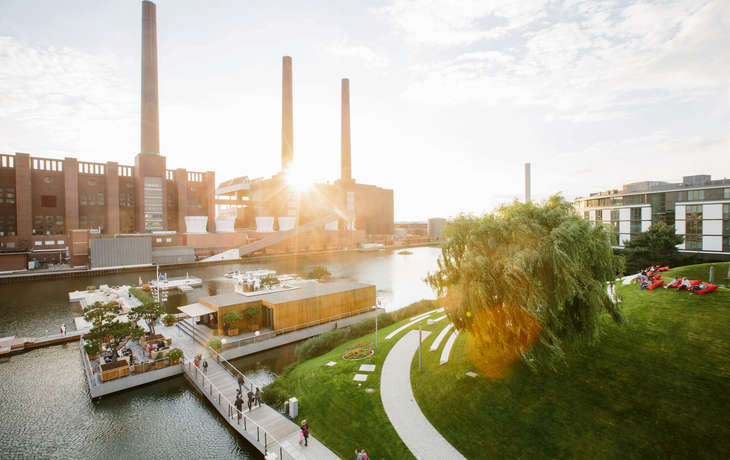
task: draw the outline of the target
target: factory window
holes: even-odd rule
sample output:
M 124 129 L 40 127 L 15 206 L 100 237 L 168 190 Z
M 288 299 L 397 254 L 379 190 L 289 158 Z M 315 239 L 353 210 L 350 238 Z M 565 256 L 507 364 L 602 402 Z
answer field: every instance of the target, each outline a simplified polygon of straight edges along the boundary
M 702 222 L 703 210 L 703 206 L 701 205 L 686 206 L 686 226 L 685 245 L 686 249 L 701 250 L 702 246 L 703 220 Z
M 630 219 L 631 217 L 630 226 L 630 232 L 632 235 L 636 235 L 642 232 L 641 227 L 642 227 L 641 222 L 641 208 L 631 208 L 630 213 Z

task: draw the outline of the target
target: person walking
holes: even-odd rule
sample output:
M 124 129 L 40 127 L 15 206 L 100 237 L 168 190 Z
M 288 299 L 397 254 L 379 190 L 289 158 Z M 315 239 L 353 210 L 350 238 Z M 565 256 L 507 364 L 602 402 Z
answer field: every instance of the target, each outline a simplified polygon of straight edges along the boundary
M 202 364 L 203 370 L 203 372 L 207 374 L 208 366 L 207 360 L 204 359 Z
M 306 420 L 303 420 L 302 423 L 301 428 L 304 438 L 304 445 L 308 447 L 309 428 Z
M 261 392 L 259 388 L 257 386 L 256 391 L 254 397 L 254 401 L 258 408 L 259 407 L 261 406 Z
M 357 448 L 355 451 L 356 456 L 356 460 L 362 460 L 362 454 Z
M 301 428 L 298 434 L 299 438 L 299 442 L 301 448 L 303 445 L 304 438 L 303 431 Z
M 244 378 L 242 374 L 240 373 L 239 372 L 238 381 L 239 391 L 243 392 L 242 391 L 242 387 L 244 386 Z
M 243 401 L 241 397 L 239 396 L 237 396 L 237 397 L 234 404 L 237 410 L 238 416 L 238 420 L 240 420 L 242 415 L 242 411 Z
M 361 451 L 361 460 L 370 460 L 364 449 L 362 450 Z
M 65 336 L 66 334 L 66 325 L 64 324 L 62 324 L 61 329 L 61 334 Z
M 251 389 L 247 388 L 247 397 L 248 401 L 247 402 L 249 411 L 253 410 L 252 409 L 252 405 L 254 401 L 254 396 L 253 387 L 249 388 Z

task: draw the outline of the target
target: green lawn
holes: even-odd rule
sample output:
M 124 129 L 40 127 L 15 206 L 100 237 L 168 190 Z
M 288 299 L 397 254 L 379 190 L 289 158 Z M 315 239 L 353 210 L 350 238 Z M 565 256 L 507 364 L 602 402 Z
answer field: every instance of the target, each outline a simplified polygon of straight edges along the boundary
M 566 365 L 555 372 L 545 369 L 536 374 L 520 363 L 503 379 L 496 381 L 465 377 L 465 372 L 474 369 L 465 354 L 463 336 L 457 341 L 458 355 L 443 367 L 438 365 L 438 356 L 428 355 L 424 373 L 417 373 L 417 363 L 412 366 L 414 391 L 424 413 L 446 438 L 468 458 L 581 458 L 604 459 L 645 458 L 730 458 L 730 291 L 723 289 L 701 296 L 670 290 L 640 291 L 635 284 L 619 289 L 629 324 L 622 328 L 607 323 L 606 333 L 597 345 L 567 353 Z M 682 268 L 668 272 L 663 277 L 676 275 L 706 280 L 710 265 Z M 715 274 L 728 272 L 726 264 L 715 264 Z
M 433 425 L 469 459 L 498 458 L 574 458 L 589 459 L 662 458 L 730 458 L 730 291 L 723 289 L 701 296 L 670 290 L 640 291 L 636 285 L 618 289 L 629 324 L 620 328 L 608 322 L 600 342 L 595 346 L 567 352 L 565 365 L 555 372 L 542 368 L 536 374 L 519 362 L 504 379 L 496 381 L 466 377 L 465 372 L 476 370 L 466 357 L 464 335 L 457 340 L 449 363 L 439 366 L 440 352 L 426 351 L 437 334 L 431 334 L 424 342 L 424 371 L 419 374 L 417 358 L 412 365 L 412 380 L 419 405 Z M 301 364 L 286 377 L 286 390 L 300 401 L 300 418 L 307 418 L 313 435 L 345 459 L 351 457 L 354 448 L 365 448 L 372 459 L 414 459 L 388 422 L 379 395 L 379 374 L 386 355 L 397 339 L 385 341 L 383 337 L 406 321 L 381 329 L 379 347 L 371 363 L 378 367 L 361 389 L 352 379 L 362 361 L 346 362 L 341 359 L 344 347 Z M 675 269 L 664 274 L 664 279 L 677 275 L 706 280 L 709 264 Z M 714 264 L 716 281 L 727 275 L 728 263 Z M 424 329 L 437 332 L 447 324 L 443 321 L 430 327 L 423 323 Z M 339 362 L 334 368 L 323 365 L 332 359 Z M 377 389 L 375 393 L 365 393 L 366 386 Z

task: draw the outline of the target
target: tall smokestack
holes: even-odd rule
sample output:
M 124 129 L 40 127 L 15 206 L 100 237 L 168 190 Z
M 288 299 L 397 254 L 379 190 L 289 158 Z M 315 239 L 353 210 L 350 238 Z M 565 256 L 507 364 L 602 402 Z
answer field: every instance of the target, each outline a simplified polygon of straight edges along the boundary
M 525 203 L 527 203 L 531 201 L 531 178 L 530 163 L 526 163 L 525 166 Z
M 283 79 L 282 102 L 282 171 L 286 171 L 293 165 L 293 101 L 292 78 L 292 58 L 288 56 L 283 56 Z
M 350 108 L 349 85 L 349 79 L 344 78 L 342 82 L 341 109 L 341 180 L 352 180 L 351 165 L 351 145 L 350 122 Z
M 158 72 L 156 5 L 149 1 L 142 1 L 142 54 L 141 77 L 141 153 L 160 154 L 159 133 Z

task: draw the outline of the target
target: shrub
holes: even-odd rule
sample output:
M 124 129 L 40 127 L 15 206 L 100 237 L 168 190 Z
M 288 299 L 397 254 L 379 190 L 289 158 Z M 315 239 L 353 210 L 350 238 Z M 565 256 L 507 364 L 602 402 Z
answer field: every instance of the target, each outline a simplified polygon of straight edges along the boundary
M 136 288 L 131 288 L 130 287 L 129 292 L 137 298 L 142 304 L 151 303 L 155 301 L 152 297 L 152 296 L 148 294 L 140 289 Z
M 283 387 L 283 378 L 279 377 L 262 389 L 262 401 L 271 407 L 282 408 L 288 399 L 287 395 Z
M 166 356 L 166 360 L 167 359 L 172 362 L 173 361 L 177 360 L 183 357 L 183 351 L 178 348 L 174 348 L 170 350 Z
M 310 359 L 323 354 L 349 341 L 368 334 L 375 331 L 375 317 L 367 318 L 345 328 L 329 331 L 307 340 L 296 347 L 296 357 L 298 361 Z M 403 308 L 390 313 L 386 313 L 378 315 L 378 328 L 386 327 L 405 318 L 411 317 L 438 308 L 438 303 L 434 300 L 421 300 Z
M 236 311 L 230 311 L 223 315 L 223 319 L 224 323 L 228 325 L 229 328 L 233 326 L 235 322 L 240 320 L 244 318 L 244 315 Z
M 222 343 L 221 340 L 217 339 L 214 339 L 207 342 L 207 347 L 211 349 L 216 350 L 220 349 L 222 347 Z
M 178 319 L 172 314 L 167 313 L 162 319 L 162 322 L 165 323 L 171 323 L 176 321 Z

